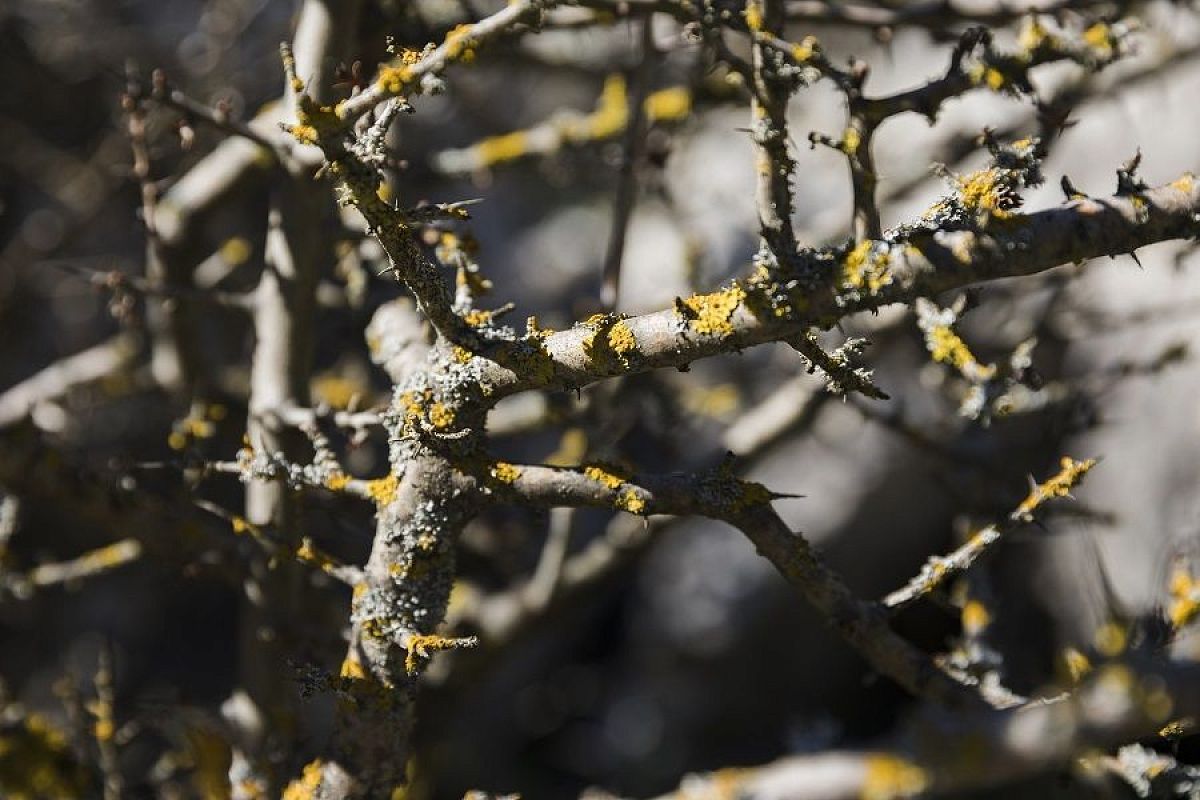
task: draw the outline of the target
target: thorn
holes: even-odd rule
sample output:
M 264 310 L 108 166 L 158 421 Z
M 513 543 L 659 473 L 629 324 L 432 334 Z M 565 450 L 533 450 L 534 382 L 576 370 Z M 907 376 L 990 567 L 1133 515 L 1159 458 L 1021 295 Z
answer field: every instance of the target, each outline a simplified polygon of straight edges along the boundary
M 1067 201 L 1071 201 L 1083 199 L 1087 199 L 1087 195 L 1076 188 L 1068 176 L 1064 174 L 1061 178 L 1060 185 L 1066 197 Z
M 1144 268 L 1138 256 L 1135 251 L 1130 251 L 1129 255 L 1135 262 L 1137 264 L 1138 268 L 1144 270 Z

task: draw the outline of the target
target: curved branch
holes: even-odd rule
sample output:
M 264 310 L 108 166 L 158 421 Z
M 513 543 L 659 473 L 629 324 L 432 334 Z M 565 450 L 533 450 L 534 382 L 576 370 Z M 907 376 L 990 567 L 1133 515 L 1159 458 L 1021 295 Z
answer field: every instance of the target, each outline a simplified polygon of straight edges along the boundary
M 1189 174 L 1168 185 L 1133 194 L 1075 199 L 1061 206 L 1027 214 L 1014 214 L 984 228 L 943 231 L 926 227 L 900 228 L 847 254 L 844 248 L 830 247 L 800 253 L 801 263 L 777 275 L 760 273 L 725 290 L 679 302 L 675 307 L 624 319 L 608 333 L 609 344 L 619 344 L 621 359 L 597 353 L 595 328 L 584 324 L 539 338 L 535 363 L 515 364 L 500 347 L 487 350 L 479 374 L 492 402 L 510 394 L 535 388 L 577 388 L 611 377 L 686 365 L 698 359 L 789 338 L 812 326 L 825 328 L 850 315 L 986 281 L 1035 274 L 1069 263 L 1080 263 L 1099 256 L 1125 254 L 1154 243 L 1200 235 L 1200 184 Z M 854 258 L 872 252 L 879 272 L 874 287 L 854 285 Z

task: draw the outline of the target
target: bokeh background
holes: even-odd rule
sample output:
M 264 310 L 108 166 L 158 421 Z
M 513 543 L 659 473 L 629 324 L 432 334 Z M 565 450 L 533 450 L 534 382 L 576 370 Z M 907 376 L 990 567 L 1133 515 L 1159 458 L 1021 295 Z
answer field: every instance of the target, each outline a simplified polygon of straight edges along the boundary
M 1200 300 L 1194 252 L 1185 242 L 1099 262 L 981 289 L 962 332 L 977 353 L 996 360 L 1036 335 L 1035 370 L 1054 389 L 1044 406 L 985 424 L 961 417 L 953 379 L 929 361 L 910 311 L 891 308 L 829 334 L 870 336 L 867 358 L 890 401 L 830 397 L 789 348 L 773 346 L 693 365 L 691 372 L 639 376 L 548 399 L 550 422 L 494 438 L 494 450 L 510 460 L 616 460 L 650 470 L 704 469 L 734 451 L 746 476 L 800 497 L 777 504 L 865 597 L 899 587 L 931 554 L 949 549 L 969 526 L 1003 516 L 1066 455 L 1103 458 L 1073 502 L 1013 537 L 972 580 L 971 593 L 987 598 L 994 622 L 982 639 L 1015 691 L 1031 692 L 1055 679 L 1064 647 L 1088 647 L 1099 624 L 1147 613 L 1163 600 L 1170 559 L 1196 548 L 1200 369 L 1191 357 Z M 415 792 L 453 798 L 472 788 L 565 798 L 592 786 L 643 797 L 671 789 L 686 772 L 761 763 L 784 754 L 865 744 L 890 730 L 909 705 L 901 691 L 877 677 L 812 614 L 740 534 L 713 522 L 643 522 L 594 512 L 554 516 L 515 508 L 474 521 L 461 542 L 461 603 L 517 585 L 533 572 L 549 528 L 569 525 L 571 554 L 609 543 L 614 565 L 498 647 L 438 659 L 421 700 Z M 171 444 L 190 408 L 157 387 L 144 359 L 4 422 L 0 481 L 16 520 L 0 565 L 15 574 L 133 535 L 145 545 L 136 561 L 87 579 L 0 597 L 0 666 L 7 726 L 35 710 L 69 729 L 72 692 L 89 696 L 101 653 L 112 654 L 122 765 L 131 797 L 203 795 L 204 737 L 220 742 L 221 709 L 238 683 L 240 559 L 249 555 L 224 523 L 193 503 L 203 498 L 236 512 L 243 491 L 235 477 L 198 477 L 200 461 L 232 459 L 244 434 L 251 328 L 240 315 L 213 305 L 194 332 L 212 367 L 220 411 L 206 435 Z M 121 99 L 130 65 L 142 76 L 157 68 L 191 97 L 249 120 L 282 91 L 276 44 L 290 35 L 296 5 L 279 0 L 7 0 L 0 16 L 0 391 L 52 364 L 140 326 L 146 299 L 108 274 L 143 275 L 146 244 Z M 481 198 L 469 227 L 496 298 L 556 329 L 595 311 L 622 150 L 620 137 L 459 174 L 444 173 L 445 153 L 568 111 L 590 112 L 609 76 L 635 69 L 639 36 L 632 24 L 549 31 L 450 71 L 445 95 L 420 99 L 395 128 L 395 188 L 405 204 Z M 736 88 L 664 17 L 653 31 L 662 50 L 651 88 L 690 87 L 692 114 L 651 126 L 629 233 L 618 311 L 646 311 L 745 271 L 757 243 L 748 111 Z M 1094 76 L 1071 64 L 1035 72 L 1039 97 L 1073 103 L 1045 164 L 1046 186 L 1026 193 L 1032 209 L 1060 202 L 1062 174 L 1087 193 L 1111 193 L 1117 167 L 1141 149 L 1143 179 L 1164 184 L 1200 163 L 1200 18 L 1188 3 L 1149 2 L 1127 9 L 1142 22 L 1134 54 Z M 885 226 L 913 219 L 947 190 L 932 164 L 963 174 L 987 162 L 974 140 L 986 126 L 1010 137 L 1045 132 L 1030 99 L 977 92 L 948 104 L 934 126 L 914 114 L 886 122 L 874 141 Z M 335 407 L 386 403 L 387 378 L 370 360 L 362 333 L 375 310 L 401 291 L 378 272 L 380 255 L 347 215 L 323 278 L 329 299 L 318 311 L 313 397 Z M 842 154 L 807 144 L 810 130 L 835 136 L 845 127 L 841 95 L 821 82 L 799 92 L 791 103 L 798 236 L 814 245 L 848 235 L 851 187 Z M 817 35 L 832 58 L 868 61 L 872 94 L 908 88 L 943 72 L 958 27 L 872 31 L 795 23 L 789 36 Z M 252 287 L 262 258 L 267 182 L 256 181 L 207 214 L 189 247 L 199 288 L 232 292 Z M 386 37 L 418 47 L 473 12 L 473 2 L 375 0 L 362 11 L 358 53 L 366 75 L 386 53 Z M 279 677 L 300 690 L 310 669 L 336 669 L 349 597 L 343 587 L 313 577 L 314 614 L 288 630 L 289 667 Z M 225 135 L 159 110 L 149 115 L 152 174 L 166 192 Z M 373 530 L 370 507 L 320 493 L 304 498 L 304 529 L 329 551 L 362 561 Z M 932 650 L 960 646 L 957 610 L 927 603 L 900 617 L 899 630 Z M 335 443 L 353 473 L 373 477 L 387 468 L 380 434 Z M 1057 780 L 1005 796 L 1075 796 L 1080 786 Z M 307 712 L 320 721 L 329 699 L 313 697 Z

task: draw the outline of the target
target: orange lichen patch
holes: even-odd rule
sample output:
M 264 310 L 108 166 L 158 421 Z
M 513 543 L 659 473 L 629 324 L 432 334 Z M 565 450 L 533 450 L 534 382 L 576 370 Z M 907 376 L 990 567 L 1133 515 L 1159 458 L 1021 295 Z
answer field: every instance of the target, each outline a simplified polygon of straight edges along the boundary
M 584 129 L 586 134 L 583 138 L 601 139 L 610 137 L 624 130 L 628 122 L 628 103 L 625 79 L 620 75 L 616 74 L 607 77 L 596 107 L 592 114 L 588 116 Z
M 1159 730 L 1157 735 L 1166 739 L 1176 739 L 1191 734 L 1196 728 L 1196 720 L 1190 717 L 1186 717 L 1181 719 L 1175 720 L 1169 723 Z
M 973 83 L 977 85 L 985 85 L 993 91 L 1000 91 L 1006 87 L 1008 80 L 1004 73 L 995 67 L 982 64 L 978 64 L 971 68 L 969 72 L 969 76 Z
M 991 622 L 991 614 L 985 605 L 977 599 L 971 599 L 964 604 L 961 613 L 962 628 L 965 635 L 976 636 L 982 633 Z
M 1091 672 L 1093 667 L 1090 660 L 1085 654 L 1074 648 L 1068 647 L 1060 655 L 1060 669 L 1067 685 L 1076 685 Z
M 379 506 L 387 505 L 394 501 L 399 487 L 399 480 L 395 474 L 390 474 L 385 477 L 369 481 L 366 485 L 368 496 Z
M 842 273 L 843 285 L 847 287 L 860 290 L 865 288 L 870 294 L 874 294 L 893 281 L 888 268 L 890 257 L 886 244 L 878 247 L 871 240 L 864 240 L 848 253 L 844 260 Z
M 480 326 L 488 324 L 492 320 L 493 312 L 488 310 L 477 309 L 473 309 L 464 314 L 464 319 L 470 326 Z
M 799 63 L 806 63 L 816 56 L 820 54 L 820 45 L 815 36 L 808 35 L 799 43 L 792 46 L 790 53 L 793 59 Z
M 414 392 L 407 391 L 400 394 L 398 402 L 404 413 L 405 423 L 411 423 L 420 418 L 423 414 L 424 410 L 420 400 Z
M 650 94 L 645 100 L 643 107 L 647 118 L 652 121 L 673 121 L 686 118 L 691 110 L 691 95 L 686 87 L 670 87 Z
M 762 5 L 758 0 L 750 0 L 746 5 L 743 14 L 747 27 L 752 32 L 757 32 L 762 30 L 764 21 L 764 13 Z
M 312 800 L 316 797 L 316 793 L 321 786 L 323 766 L 321 759 L 315 759 L 304 766 L 301 777 L 290 782 L 281 796 L 281 800 Z
M 1002 171 L 997 168 L 988 168 L 956 178 L 959 201 L 966 210 L 982 215 L 998 219 L 1007 219 L 1015 216 L 1012 210 L 1019 201 L 1005 185 Z
M 318 568 L 327 573 L 334 571 L 337 566 L 336 561 L 328 554 L 317 548 L 309 537 L 303 537 L 300 545 L 295 552 L 296 559 L 302 562 Z
M 694 295 L 682 301 L 682 310 L 688 318 L 691 329 L 698 333 L 719 336 L 733 333 L 732 319 L 737 309 L 746 299 L 746 292 L 736 281 L 729 288 L 703 295 Z
M 450 60 L 458 60 L 464 63 L 469 63 L 473 61 L 476 54 L 474 49 L 476 42 L 473 33 L 474 26 L 465 22 L 457 26 L 448 32 L 444 41 L 446 49 L 446 58 Z
M 194 440 L 214 437 L 217 429 L 213 422 L 223 420 L 227 414 L 225 406 L 218 404 L 209 405 L 198 403 L 192 406 L 187 416 L 175 422 L 171 432 L 168 437 L 168 446 L 175 450 L 181 450 Z
M 522 472 L 520 468 L 510 463 L 499 461 L 492 465 L 490 472 L 491 476 L 502 483 L 509 484 L 513 483 L 521 476 Z
M 844 131 L 840 144 L 840 149 L 845 153 L 852 156 L 856 154 L 861 144 L 861 134 L 856 128 L 850 127 Z
M 109 718 L 102 718 L 96 720 L 93 726 L 93 734 L 95 739 L 100 742 L 106 742 L 111 740 L 115 732 L 115 724 L 113 720 Z
M 866 772 L 860 796 L 864 800 L 891 800 L 916 796 L 929 788 L 930 778 L 926 771 L 909 760 L 889 754 L 876 754 L 867 757 Z
M 1035 486 L 1017 509 L 1014 516 L 1027 517 L 1047 500 L 1068 496 L 1070 491 L 1096 463 L 1095 459 L 1077 461 L 1065 456 L 1060 461 L 1061 471 L 1043 483 Z
M 1059 40 L 1042 23 L 1036 15 L 1030 15 L 1025 21 L 1018 38 L 1017 46 L 1023 57 L 1028 59 L 1037 51 L 1043 47 L 1056 48 L 1060 46 Z
M 453 425 L 455 420 L 455 414 L 453 410 L 447 406 L 439 402 L 434 402 L 429 409 L 429 421 L 436 429 L 441 430 L 447 429 Z
M 326 140 L 344 130 L 345 123 L 341 115 L 342 103 L 332 106 L 320 105 L 310 97 L 298 91 L 296 115 L 298 123 L 284 127 L 300 144 L 318 145 L 322 139 Z
M 479 165 L 485 167 L 516 159 L 524 155 L 528 148 L 528 134 L 524 131 L 517 131 L 509 133 L 486 138 L 478 142 L 474 147 L 475 152 Z
M 472 638 L 449 638 L 434 634 L 410 634 L 404 645 L 407 652 L 405 667 L 409 675 L 416 675 L 422 663 L 430 658 L 434 652 L 473 646 L 476 641 Z
M 554 333 L 553 329 L 541 327 L 536 316 L 532 315 L 526 319 L 526 338 L 541 341 L 545 339 Z
M 1195 184 L 1195 175 L 1189 172 L 1169 184 L 1171 188 L 1190 194 L 1194 190 Z
M 239 236 L 235 236 L 226 240 L 219 249 L 219 256 L 230 266 L 237 266 L 247 261 L 252 253 L 252 246 L 247 238 Z
M 933 360 L 937 362 L 951 364 L 967 379 L 977 383 L 988 380 L 995 376 L 996 369 L 995 365 L 985 365 L 980 363 L 963 340 L 947 325 L 934 325 L 926 333 L 926 346 Z
M 618 497 L 615 503 L 617 508 L 632 514 L 641 514 L 646 509 L 646 501 L 640 496 L 636 490 L 630 488 L 621 493 Z
M 1175 629 L 1180 629 L 1195 620 L 1200 614 L 1200 581 L 1189 571 L 1184 563 L 1180 562 L 1174 566 L 1168 588 L 1171 599 L 1167 609 L 1168 618 Z
M 617 320 L 609 330 L 607 338 L 609 347 L 624 361 L 637 350 L 637 341 L 631 329 L 623 320 Z
M 614 490 L 620 487 L 625 481 L 628 475 L 609 465 L 591 465 L 584 468 L 583 472 L 585 476 L 602 484 L 609 489 Z
M 356 656 L 348 655 L 343 661 L 340 668 L 339 674 L 341 678 L 353 680 L 366 680 L 367 674 L 363 666 Z
M 1118 41 L 1113 28 L 1105 22 L 1097 22 L 1085 30 L 1082 35 L 1082 40 L 1098 58 L 1106 59 L 1112 56 L 1116 49 Z
M 411 50 L 405 50 L 400 53 L 399 57 L 388 64 L 380 67 L 376 82 L 380 89 L 390 94 L 399 94 L 405 85 L 413 82 L 415 74 L 412 68 L 420 59 L 420 52 Z

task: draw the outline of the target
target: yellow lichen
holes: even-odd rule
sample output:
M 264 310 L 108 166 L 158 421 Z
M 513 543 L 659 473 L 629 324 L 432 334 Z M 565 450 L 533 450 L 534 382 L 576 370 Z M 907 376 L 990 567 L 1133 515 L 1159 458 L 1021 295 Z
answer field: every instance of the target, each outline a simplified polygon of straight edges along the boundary
M 542 341 L 553 333 L 552 329 L 541 327 L 536 316 L 532 315 L 527 317 L 526 326 L 526 338 Z
M 363 666 L 357 657 L 353 655 L 348 655 L 342 662 L 339 674 L 343 679 L 358 680 L 366 680 L 367 674 Z
M 1092 671 L 1092 663 L 1085 654 L 1074 648 L 1069 647 L 1064 649 L 1060 657 L 1060 668 L 1066 683 L 1070 685 L 1076 685 Z
M 252 253 L 252 246 L 247 238 L 239 236 L 235 236 L 226 240 L 221 246 L 219 252 L 222 259 L 230 266 L 237 266 L 247 261 Z
M 455 420 L 455 414 L 452 409 L 440 402 L 434 402 L 429 409 L 429 421 L 436 429 L 441 430 L 447 429 L 453 425 Z
M 984 631 L 991 621 L 991 614 L 985 605 L 977 599 L 970 599 L 964 605 L 961 612 L 961 621 L 964 634 L 975 637 Z
M 757 32 L 762 30 L 764 21 L 764 14 L 762 4 L 757 0 L 750 0 L 747 3 L 743 13 L 747 27 L 752 32 Z
M 980 363 L 963 340 L 947 325 L 935 325 L 926 332 L 926 344 L 933 361 L 952 365 L 969 380 L 976 382 L 986 381 L 994 377 L 996 370 L 995 365 L 985 365 Z
M 602 484 L 607 488 L 611 490 L 617 489 L 625 482 L 627 475 L 620 474 L 617 468 L 610 465 L 589 465 L 583 469 L 585 476 Z
M 1002 71 L 992 66 L 980 64 L 972 68 L 969 73 L 970 80 L 977 85 L 985 85 L 993 91 L 1000 91 L 1006 87 L 1008 80 Z
M 618 320 L 612 325 L 607 334 L 607 345 L 627 367 L 629 364 L 629 357 L 637 351 L 637 340 L 627 323 L 622 320 Z
M 794 60 L 799 63 L 806 63 L 820 53 L 820 46 L 818 41 L 814 36 L 808 35 L 801 42 L 793 46 L 791 50 L 791 55 Z
M 1019 35 L 1017 45 L 1022 54 L 1028 57 L 1044 45 L 1053 44 L 1054 40 L 1049 31 L 1036 15 L 1031 15 L 1026 20 Z
M 1071 490 L 1096 463 L 1094 459 L 1079 461 L 1064 456 L 1060 462 L 1061 469 L 1057 474 L 1041 484 L 1035 486 L 1028 496 L 1017 508 L 1016 515 L 1020 517 L 1027 517 L 1047 500 L 1067 496 Z
M 1191 173 L 1186 173 L 1179 178 L 1169 184 L 1170 187 L 1179 191 L 1184 192 L 1189 194 L 1193 192 L 1195 185 L 1195 176 Z
M 864 800 L 895 800 L 899 798 L 913 797 L 925 791 L 930 783 L 928 773 L 922 768 L 908 760 L 894 755 L 881 753 L 869 756 L 866 761 L 866 772 L 862 786 L 860 797 Z
M 856 154 L 861 143 L 861 135 L 857 128 L 850 127 L 844 131 L 841 142 L 841 150 L 848 155 L 852 156 Z
M 482 326 L 487 324 L 492 320 L 493 312 L 488 310 L 476 309 L 472 309 L 464 314 L 464 319 L 470 326 Z
M 864 240 L 848 253 L 843 264 L 843 286 L 860 290 L 865 288 L 870 294 L 874 294 L 893 281 L 889 268 L 890 258 L 886 245 L 877 246 L 871 240 Z
M 528 148 L 528 134 L 524 131 L 516 131 L 510 133 L 489 137 L 478 142 L 474 147 L 475 156 L 480 166 L 489 166 L 516 159 L 525 154 Z
M 300 545 L 296 550 L 294 554 L 297 560 L 318 568 L 327 573 L 334 571 L 337 565 L 334 559 L 326 553 L 317 548 L 309 537 L 303 537 Z
M 333 491 L 341 491 L 350 483 L 351 478 L 343 473 L 337 472 L 327 478 L 325 482 L 325 487 Z
M 510 463 L 499 461 L 492 465 L 490 472 L 491 476 L 502 483 L 510 484 L 516 481 L 522 473 L 520 468 Z
M 455 362 L 461 364 L 466 364 L 470 362 L 474 355 L 468 350 L 460 346 L 456 345 L 452 349 L 452 357 Z
M 1086 29 L 1081 36 L 1084 42 L 1099 58 L 1108 58 L 1113 54 L 1117 40 L 1111 26 L 1104 22 L 1097 22 Z
M 1196 729 L 1196 719 L 1189 717 L 1181 718 L 1170 722 L 1158 731 L 1158 736 L 1167 739 L 1176 739 L 1188 735 Z
M 390 474 L 385 477 L 369 481 L 366 485 L 368 496 L 379 506 L 387 505 L 394 501 L 399 485 L 398 477 L 394 474 Z
M 640 514 L 646 509 L 646 503 L 636 490 L 629 488 L 620 494 L 615 503 L 617 508 L 632 514 Z
M 400 63 L 382 66 L 379 70 L 377 80 L 377 86 L 384 92 L 394 95 L 402 92 L 405 86 L 413 81 L 414 73 L 410 65 Z
M 235 534 L 240 534 L 253 531 L 253 527 L 247 520 L 242 517 L 234 515 L 230 520 L 231 528 Z
M 453 649 L 464 645 L 464 641 L 460 639 L 447 638 L 436 634 L 411 634 L 405 643 L 406 654 L 405 665 L 406 671 L 411 675 L 416 675 L 422 662 L 430 658 L 432 652 Z
M 1004 188 L 1001 182 L 1002 174 L 998 168 L 988 168 L 957 178 L 958 197 L 963 207 L 971 212 L 999 219 L 1007 219 L 1014 216 L 1014 212 L 1010 210 L 1014 199 Z
M 682 301 L 688 317 L 691 329 L 698 333 L 719 336 L 733 333 L 732 319 L 737 309 L 746 298 L 746 292 L 736 281 L 729 288 L 703 295 L 694 295 Z
M 643 106 L 647 118 L 652 121 L 672 121 L 686 118 L 691 110 L 691 95 L 686 87 L 671 87 L 650 94 L 646 99 Z
M 451 60 L 458 60 L 464 63 L 471 63 L 475 57 L 474 47 L 476 43 L 473 34 L 473 24 L 463 23 L 450 30 L 445 37 L 446 59 Z
M 584 138 L 601 139 L 610 137 L 624 130 L 628 122 L 628 104 L 625 80 L 620 74 L 607 77 L 595 110 L 587 119 Z
M 323 767 L 321 759 L 315 759 L 304 766 L 301 777 L 290 782 L 281 795 L 281 800 L 312 800 L 316 797 L 316 793 L 321 786 Z
M 1179 629 L 1187 625 L 1200 616 L 1200 583 L 1183 562 L 1179 562 L 1174 566 L 1168 588 L 1171 601 L 1167 609 L 1167 614 L 1173 628 Z

